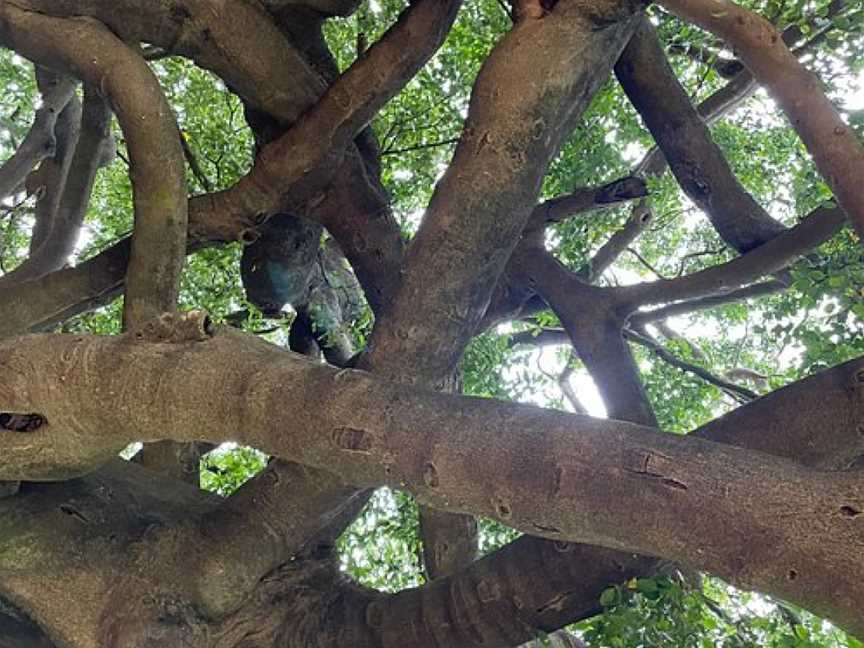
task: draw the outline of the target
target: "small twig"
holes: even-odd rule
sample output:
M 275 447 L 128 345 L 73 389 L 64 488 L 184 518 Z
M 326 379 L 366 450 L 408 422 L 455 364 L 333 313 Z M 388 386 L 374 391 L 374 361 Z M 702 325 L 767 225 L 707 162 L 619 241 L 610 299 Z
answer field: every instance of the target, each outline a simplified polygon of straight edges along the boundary
M 410 152 L 458 143 L 460 137 L 455 137 L 435 142 L 419 144 L 399 149 L 392 149 L 386 150 L 381 153 L 381 156 L 395 155 Z
M 630 329 L 624 329 L 625 338 L 643 346 L 654 352 L 657 356 L 669 364 L 699 377 L 729 394 L 741 402 L 748 402 L 760 398 L 757 393 L 749 389 L 727 381 L 698 366 L 682 360 L 654 341 Z
M 637 251 L 634 248 L 628 247 L 626 251 L 636 257 L 639 262 L 661 280 L 671 280 L 662 274 L 654 267 Z
M 213 191 L 213 185 L 202 169 L 183 132 L 178 130 L 181 144 L 186 161 L 196 179 L 208 193 Z

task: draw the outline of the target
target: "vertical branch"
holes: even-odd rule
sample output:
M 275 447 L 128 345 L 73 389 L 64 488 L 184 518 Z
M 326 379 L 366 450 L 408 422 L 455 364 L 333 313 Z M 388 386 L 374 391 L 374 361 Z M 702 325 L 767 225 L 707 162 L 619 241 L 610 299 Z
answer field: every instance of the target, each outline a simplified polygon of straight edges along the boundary
M 62 268 L 72 253 L 83 222 L 98 169 L 111 161 L 114 151 L 113 140 L 110 133 L 111 112 L 105 100 L 93 85 L 85 85 L 80 132 L 56 208 L 56 212 L 51 220 L 51 227 L 38 247 L 33 248 L 30 257 L 8 275 L 9 279 L 22 280 L 31 279 Z M 37 238 L 34 230 L 34 244 Z
M 47 240 L 55 225 L 58 206 L 62 195 L 80 133 L 82 110 L 81 101 L 73 94 L 57 118 L 53 135 L 53 154 L 45 159 L 35 171 L 28 176 L 26 184 L 29 192 L 38 195 L 35 214 L 35 222 L 30 243 L 30 256 Z M 65 82 L 61 74 L 37 67 L 37 83 L 44 93 Z
M 39 72 L 37 67 L 37 78 L 41 76 L 43 81 L 39 85 L 42 96 L 42 105 L 36 112 L 34 122 L 24 139 L 10 158 L 0 166 L 0 197 L 5 198 L 20 188 L 27 176 L 39 162 L 52 154 L 56 147 L 54 130 L 58 117 L 74 95 L 75 84 L 73 80 L 63 76 Z

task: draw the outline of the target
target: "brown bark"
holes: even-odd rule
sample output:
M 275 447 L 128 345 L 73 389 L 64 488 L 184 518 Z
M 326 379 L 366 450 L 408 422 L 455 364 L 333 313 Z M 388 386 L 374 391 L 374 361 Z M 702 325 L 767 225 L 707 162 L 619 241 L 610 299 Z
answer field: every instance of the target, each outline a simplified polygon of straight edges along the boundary
M 286 458 L 338 473 L 356 485 L 390 484 L 409 488 L 423 501 L 442 509 L 491 515 L 535 535 L 584 542 L 665 557 L 798 602 L 860 633 L 859 512 L 864 509 L 859 473 L 821 473 L 771 456 L 695 439 L 662 434 L 631 424 L 563 414 L 531 407 L 425 392 L 412 387 L 379 381 L 363 373 L 315 365 L 243 335 L 222 331 L 210 337 L 204 319 L 161 319 L 131 336 L 110 339 L 81 336 L 35 336 L 4 345 L 1 396 L 4 411 L 40 412 L 49 422 L 31 433 L 4 433 L 2 479 L 54 479 L 93 469 L 134 439 L 157 440 L 165 436 L 183 441 L 235 438 Z M 286 388 L 306 400 L 305 408 L 286 407 L 280 395 Z M 193 423 L 205 416 L 214 423 L 205 430 Z M 860 392 L 857 372 L 846 389 Z M 172 367 L 170 387 L 158 378 Z M 320 408 L 315 401 L 327 393 L 328 408 Z M 782 557 L 774 550 L 779 543 L 786 548 Z
M 579 273 L 569 272 L 536 244 L 546 223 L 646 193 L 634 177 L 536 204 L 547 166 L 635 29 L 635 3 L 570 0 L 525 13 L 489 58 L 475 87 L 465 131 L 407 255 L 380 182 L 376 145 L 364 125 L 439 47 L 459 3 L 421 0 L 342 76 L 335 69 L 320 33 L 323 16 L 348 14 L 357 7 L 352 0 L 242 3 L 189 0 L 144 5 L 126 0 L 18 0 L 0 4 L 0 41 L 78 75 L 110 96 L 132 150 L 137 224 L 131 246 L 123 242 L 82 265 L 31 281 L 5 280 L 0 336 L 52 324 L 114 297 L 126 281 L 129 334 L 115 339 L 52 336 L 11 340 L 0 349 L 0 478 L 57 479 L 89 474 L 59 485 L 24 484 L 20 493 L 0 501 L 0 600 L 0 638 L 14 634 L 74 646 L 225 645 L 356 646 L 455 645 L 513 645 L 597 610 L 597 595 L 610 582 L 652 569 L 656 562 L 630 552 L 663 556 L 805 604 L 860 633 L 862 489 L 858 472 L 822 472 L 861 463 L 859 361 L 745 407 L 688 440 L 647 428 L 426 391 L 430 387 L 452 388 L 455 363 L 479 326 L 518 312 L 536 290 L 553 306 L 618 419 L 656 424 L 621 328 L 645 304 L 669 304 L 643 318 L 764 294 L 777 282 L 749 285 L 835 233 L 846 218 L 840 209 L 825 209 L 732 262 L 681 278 L 618 289 L 587 286 L 646 225 L 644 204 Z M 265 235 L 246 255 L 287 263 L 285 231 L 266 219 L 282 211 L 296 212 L 328 227 L 356 271 L 378 320 L 362 365 L 389 379 L 308 362 L 243 335 L 214 331 L 204 316 L 146 318 L 176 305 L 177 280 L 187 248 Z M 226 192 L 186 200 L 178 135 L 155 80 L 127 44 L 144 41 L 213 71 L 242 97 L 261 149 L 251 173 Z M 430 585 L 389 596 L 345 584 L 330 556 L 333 537 L 355 516 L 368 488 L 384 484 L 409 488 L 430 508 L 422 523 Z M 230 439 L 255 445 L 277 456 L 268 469 L 225 503 L 111 459 L 129 440 L 154 440 L 170 459 L 180 443 Z M 712 217 L 742 251 L 773 237 L 758 231 L 766 216 L 740 188 L 708 145 L 693 165 L 715 188 Z M 299 260 L 300 296 L 283 300 L 299 306 L 291 343 L 342 365 L 353 352 L 346 344 L 330 352 L 311 326 L 312 254 Z M 548 540 L 528 537 L 473 565 L 473 515 L 490 515 Z M 86 206 L 96 155 L 94 136 L 81 173 L 61 175 L 73 226 Z M 654 41 L 636 38 L 631 44 L 662 78 L 639 96 L 676 86 Z M 691 107 L 672 91 L 676 114 L 700 146 L 707 136 Z M 34 252 L 57 231 L 51 267 L 69 246 L 68 233 L 41 219 Z M 744 70 L 709 110 L 721 111 L 753 85 Z M 171 207 L 153 207 L 165 179 L 166 150 Z M 838 412 L 835 427 L 824 430 L 825 408 Z M 50 42 L 45 24 L 73 37 Z M 73 594 L 82 614 L 67 619 Z M 668 158 L 684 146 L 665 139 Z M 758 451 L 796 458 L 810 469 Z
M 806 145 L 824 179 L 834 192 L 838 203 L 849 215 L 861 235 L 864 230 L 864 188 L 859 182 L 864 170 L 864 147 L 826 96 L 819 79 L 802 65 L 790 51 L 775 27 L 762 17 L 727 0 L 720 3 L 722 10 L 717 11 L 717 3 L 712 0 L 661 0 L 659 4 L 687 20 L 693 22 L 726 40 L 753 74 L 773 95 Z
M 783 226 L 768 215 L 738 182 L 719 148 L 671 69 L 653 27 L 647 19 L 643 19 L 638 30 L 616 65 L 616 74 L 626 93 L 644 120 L 683 190 L 708 216 L 720 236 L 735 249 L 743 253 L 771 239 L 784 230 Z

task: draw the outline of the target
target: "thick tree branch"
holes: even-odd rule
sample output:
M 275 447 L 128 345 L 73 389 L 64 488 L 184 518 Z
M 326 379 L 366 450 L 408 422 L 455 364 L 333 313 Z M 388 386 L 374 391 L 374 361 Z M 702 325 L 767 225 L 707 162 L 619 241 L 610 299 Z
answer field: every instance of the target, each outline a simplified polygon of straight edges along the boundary
M 423 220 L 407 254 L 402 283 L 392 312 L 376 326 L 372 339 L 373 357 L 386 357 L 387 367 L 402 367 L 397 374 L 416 375 L 415 361 L 419 356 L 429 360 L 422 373 L 435 383 L 448 377 L 487 307 L 493 289 L 536 203 L 541 181 L 550 160 L 608 74 L 610 53 L 620 51 L 632 31 L 634 7 L 629 2 L 607 1 L 591 7 L 573 0 L 559 3 L 545 19 L 519 21 L 486 60 L 473 89 L 466 126 L 450 166 L 438 185 Z
M 645 121 L 683 190 L 708 216 L 721 237 L 739 252 L 746 252 L 769 240 L 784 230 L 783 226 L 768 215 L 738 182 L 719 148 L 714 142 L 707 127 L 693 106 L 671 69 L 653 27 L 645 18 L 616 65 L 618 79 L 630 99 Z
M 789 50 L 775 27 L 762 17 L 727 0 L 660 0 L 659 4 L 686 20 L 695 23 L 727 41 L 758 80 L 776 99 L 812 155 L 818 169 L 835 194 L 839 205 L 849 214 L 859 233 L 864 232 L 864 185 L 859 181 L 864 174 L 864 148 L 854 132 L 844 121 L 825 94 L 817 77 L 805 68 Z
M 522 271 L 521 281 L 533 287 L 559 317 L 577 353 L 596 383 L 606 405 L 610 418 L 629 421 L 655 427 L 657 422 L 644 390 L 638 370 L 622 334 L 623 320 L 618 309 L 613 290 L 594 287 L 583 282 L 576 274 L 571 272 L 540 246 L 524 242 L 514 255 L 514 262 Z
M 305 177 L 331 154 L 340 155 L 380 108 L 402 88 L 437 50 L 447 33 L 460 5 L 459 0 L 423 0 L 410 6 L 390 30 L 328 88 L 320 100 L 280 137 L 262 148 L 251 171 L 231 189 L 210 196 L 209 207 L 234 224 L 245 221 L 251 224 L 279 210 L 287 190 L 295 183 Z
M 561 2 L 544 20 L 521 20 L 499 42 L 486 60 L 473 88 L 466 124 L 448 171 L 437 185 L 426 213 L 405 257 L 401 283 L 391 310 L 376 322 L 370 346 L 372 354 L 361 360 L 361 366 L 403 381 L 441 388 L 451 385 L 454 369 L 486 308 L 499 277 L 536 203 L 541 181 L 553 156 L 609 73 L 609 52 L 619 52 L 631 32 L 634 7 L 629 1 L 612 0 L 591 8 L 574 1 Z M 426 568 L 431 577 L 442 576 L 473 561 L 476 527 L 471 519 L 424 510 L 421 514 Z M 613 200 L 614 187 L 590 198 Z
M 378 637 L 396 639 L 408 609 L 422 615 L 425 634 L 416 636 L 420 645 L 451 636 L 453 645 L 466 635 L 484 639 L 488 645 L 506 644 L 504 637 L 525 640 L 535 628 L 549 631 L 601 612 L 598 599 L 607 585 L 650 574 L 656 567 L 656 560 L 587 546 L 553 542 L 525 536 L 480 561 L 458 575 L 420 588 L 393 594 L 379 604 L 383 612 Z M 856 376 L 864 367 L 864 360 L 858 359 L 793 383 L 713 421 L 694 432 L 696 436 L 794 459 L 806 465 L 828 469 L 845 468 L 864 448 L 864 441 L 858 431 L 862 423 L 864 391 L 849 387 L 858 383 Z M 450 617 L 450 600 L 457 595 L 474 613 Z M 824 426 L 824 411 L 837 412 L 836 425 Z M 382 645 L 361 643 L 363 647 Z
M 648 428 L 504 403 L 439 394 L 378 380 L 363 372 L 336 370 L 279 350 L 248 335 L 223 330 L 211 336 L 205 319 L 190 317 L 158 320 L 130 337 L 102 338 L 83 336 L 30 336 L 3 345 L 0 400 L 3 411 L 40 413 L 48 422 L 30 432 L 4 432 L 0 478 L 50 479 L 93 468 L 133 439 L 220 440 L 233 437 L 285 458 L 337 472 L 356 485 L 399 484 L 437 508 L 494 516 L 529 533 L 666 557 L 797 602 L 855 632 L 863 632 L 859 606 L 864 567 L 858 559 L 864 536 L 861 526 L 864 499 L 860 473 L 820 473 L 780 459 L 691 438 L 656 433 Z M 305 408 L 284 405 L 285 389 L 304 399 Z M 858 394 L 863 384 L 857 372 L 847 388 Z M 205 430 L 195 423 L 205 416 L 212 423 Z

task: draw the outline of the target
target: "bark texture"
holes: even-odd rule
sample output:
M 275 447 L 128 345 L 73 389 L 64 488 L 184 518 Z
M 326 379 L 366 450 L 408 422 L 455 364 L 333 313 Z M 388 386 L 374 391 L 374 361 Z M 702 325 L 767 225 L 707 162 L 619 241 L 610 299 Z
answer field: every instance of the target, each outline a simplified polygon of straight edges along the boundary
M 0 198 L 36 194 L 30 256 L 0 282 L 0 646 L 45 648 L 258 647 L 518 646 L 600 612 L 599 595 L 610 584 L 651 573 L 666 560 L 796 603 L 864 637 L 864 474 L 864 359 L 853 360 L 764 396 L 673 354 L 651 337 L 649 323 L 668 339 L 678 336 L 668 317 L 782 292 L 789 286 L 789 266 L 853 222 L 861 232 L 864 215 L 863 148 L 797 57 L 817 45 L 818 20 L 782 31 L 728 0 L 660 0 L 659 5 L 723 38 L 737 57 L 716 59 L 702 47 L 676 47 L 671 53 L 711 66 L 729 83 L 696 107 L 691 104 L 640 1 L 570 0 L 514 3 L 511 25 L 489 52 L 473 85 L 462 131 L 411 240 L 406 243 L 384 186 L 380 149 L 369 122 L 434 58 L 458 16 L 460 0 L 416 0 L 341 73 L 324 37 L 325 20 L 357 11 L 357 0 L 228 1 L 0 0 L 0 44 L 33 62 L 42 104 L 18 149 L 0 168 Z M 589 372 L 607 405 L 608 419 L 460 395 L 459 360 L 480 331 L 550 309 L 564 327 L 514 335 L 512 344 L 564 344 Z M 760 83 L 782 106 L 837 198 L 786 228 L 742 187 L 707 127 L 751 95 Z M 217 76 L 241 101 L 256 147 L 248 172 L 227 189 L 188 196 L 185 173 L 202 176 L 148 58 L 181 55 Z M 378 486 L 406 489 L 421 503 L 420 533 L 427 583 L 390 594 L 362 588 L 341 574 L 333 544 Z M 667 168 L 737 257 L 695 272 L 620 287 L 606 280 L 608 268 L 654 223 L 649 187 Z M 540 198 L 550 166 L 603 86 L 616 78 L 657 144 L 633 170 Z M 177 311 L 186 254 L 237 240 L 245 244 L 239 269 L 247 301 L 274 319 L 292 317 L 288 350 L 213 322 L 203 310 Z M 685 436 L 660 431 L 630 342 L 736 396 L 744 405 Z M 112 115 L 123 132 L 133 193 L 134 227 L 129 237 L 68 268 L 100 168 L 113 160 Z M 229 439 L 269 453 L 268 467 L 227 499 L 207 494 L 196 486 L 200 454 Z M 576 269 L 549 252 L 550 226 L 631 201 L 630 216 Z M 123 295 L 123 334 L 42 333 Z M 477 559 L 476 516 L 490 516 L 526 534 L 497 552 Z M 367 306 L 375 319 L 365 349 L 347 331 Z M 135 441 L 147 444 L 133 463 L 116 456 Z M 835 0 L 825 14 L 832 19 L 851 5 Z M 557 645 L 581 645 L 561 634 Z

